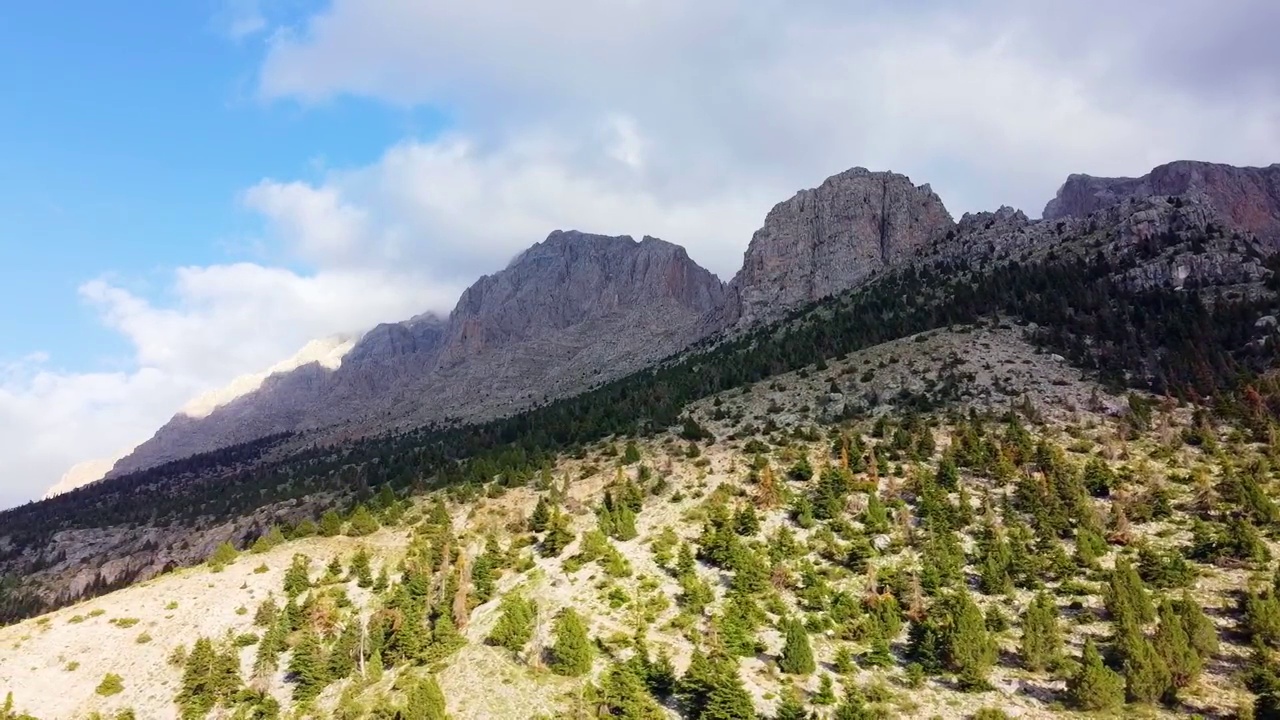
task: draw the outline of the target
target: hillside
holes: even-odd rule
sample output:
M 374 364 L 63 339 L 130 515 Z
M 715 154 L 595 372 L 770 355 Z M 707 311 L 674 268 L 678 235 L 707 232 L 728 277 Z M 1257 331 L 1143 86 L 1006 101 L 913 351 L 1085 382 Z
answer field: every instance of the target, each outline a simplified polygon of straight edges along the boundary
M 489 480 L 411 496 L 382 489 L 345 516 L 285 525 L 238 555 L 220 550 L 211 565 L 179 570 L 0 630 L 0 693 L 12 690 L 14 707 L 40 718 L 179 717 L 175 700 L 185 687 L 188 708 L 216 700 L 223 717 L 435 717 L 434 686 L 452 718 L 629 717 L 746 718 L 749 711 L 789 719 L 803 705 L 825 717 L 1061 717 L 1096 707 L 1093 716 L 1230 717 L 1261 693 L 1259 717 L 1280 698 L 1267 694 L 1280 634 L 1272 568 L 1280 513 L 1272 501 L 1276 447 L 1255 415 L 1224 424 L 1194 406 L 1142 394 L 1115 394 L 1025 338 L 1032 328 L 993 321 L 908 336 L 704 398 L 689 406 L 685 423 L 635 442 L 609 437 L 520 473 L 495 467 Z M 558 641 L 556 617 L 567 607 L 583 617 L 591 643 Z M 1118 673 L 1078 663 L 1089 638 Z M 190 660 L 201 637 L 211 641 L 212 666 Z M 304 584 L 290 568 L 300 554 L 311 559 Z M 96 692 L 108 672 L 119 676 L 119 693 Z M 520 620 L 516 596 L 535 602 L 532 619 Z M 501 623 L 510 649 L 486 643 Z

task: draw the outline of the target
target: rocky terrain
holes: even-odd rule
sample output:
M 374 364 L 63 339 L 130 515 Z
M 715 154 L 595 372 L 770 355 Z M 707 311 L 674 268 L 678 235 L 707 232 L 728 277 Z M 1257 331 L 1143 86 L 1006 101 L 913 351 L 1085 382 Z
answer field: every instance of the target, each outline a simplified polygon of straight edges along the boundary
M 1137 287 L 1213 285 L 1248 292 L 1263 278 L 1262 254 L 1280 243 L 1280 167 L 1244 168 L 1177 161 L 1136 179 L 1071 176 L 1037 221 L 1012 208 L 967 215 L 955 224 L 937 194 L 901 175 L 854 167 L 773 207 L 747 247 L 742 268 L 726 285 L 692 261 L 680 247 L 655 239 L 615 238 L 559 231 L 467 290 L 448 319 L 427 315 L 374 328 L 341 356 L 253 379 L 257 389 L 220 403 L 213 397 L 196 412 L 180 413 L 109 472 L 112 477 L 278 433 L 297 433 L 280 452 L 448 421 L 474 421 L 503 416 L 625 376 L 711 337 L 748 331 L 805 305 L 858 287 L 879 274 L 911 264 L 1024 262 L 1069 245 L 1081 254 L 1144 255 L 1127 279 Z
M 373 718 L 411 712 L 417 684 L 432 678 L 454 720 L 620 716 L 706 718 L 780 717 L 788 697 L 820 717 L 1234 717 L 1252 704 L 1247 637 L 1274 644 L 1280 637 L 1239 607 L 1245 589 L 1270 603 L 1271 568 L 1258 549 L 1215 561 L 1196 555 L 1201 524 L 1220 520 L 1234 473 L 1272 452 L 1226 426 L 1207 428 L 1189 408 L 1145 396 L 1115 396 L 1071 366 L 1025 341 L 1028 329 L 996 321 L 911 336 L 707 398 L 689 407 L 688 418 L 710 435 L 693 442 L 680 427 L 631 444 L 612 438 L 556 460 L 537 477 L 512 485 L 499 477 L 468 495 L 447 491 L 381 505 L 372 529 L 352 515 L 327 538 L 285 521 L 298 538 L 265 542 L 208 566 L 185 569 L 0 630 L 0 693 L 40 720 L 100 717 L 177 718 L 201 667 L 191 659 L 198 638 L 230 650 L 242 693 L 217 702 L 211 717 Z M 1178 677 L 1172 696 L 1158 703 L 1133 669 L 1114 674 L 1120 684 L 1095 697 L 1079 691 L 1085 640 L 1122 650 L 1120 607 L 1111 597 L 1125 562 L 1138 568 L 1152 600 L 1194 598 L 1196 669 Z M 400 629 L 363 647 L 341 645 L 350 626 L 376 638 L 427 547 L 446 556 L 439 576 L 459 635 L 442 654 L 394 661 Z M 984 680 L 971 688 L 960 665 L 929 666 L 921 636 L 957 592 L 974 604 L 986 626 L 976 664 Z M 1072 533 L 1099 533 L 1100 550 L 1069 538 L 1047 538 L 1026 492 L 1061 471 L 1083 483 L 1111 483 L 1074 500 L 1079 522 Z M 698 694 L 691 669 L 699 652 L 733 668 L 719 712 L 689 711 Z M 566 608 L 582 617 L 593 647 L 584 670 L 562 669 L 556 618 Z M 527 636 L 511 650 L 493 639 L 516 595 L 537 603 Z M 314 635 L 335 671 L 312 697 L 294 660 Z M 932 571 L 942 560 L 934 485 L 952 511 L 957 570 Z M 551 530 L 534 528 L 540 498 L 566 514 L 570 542 L 549 550 Z M 631 532 L 600 513 L 630 486 L 643 490 Z M 981 455 L 987 445 L 1014 459 L 1019 446 L 1052 448 L 1013 462 L 1012 476 Z M 295 622 L 276 665 L 261 664 L 273 626 Z M 1163 611 L 1142 625 L 1155 653 L 1170 653 Z M 721 541 L 763 564 L 757 584 L 747 584 L 748 566 L 715 554 Z M 668 658 L 675 686 L 648 679 L 637 659 Z M 839 476 L 848 478 L 832 516 L 808 517 Z M 1032 615 L 1040 597 L 1053 606 L 1053 630 L 1042 644 Z M 793 665 L 791 619 L 801 619 L 810 662 Z M 298 556 L 311 559 L 305 590 L 288 589 Z M 1023 543 L 1012 558 L 990 551 L 994 543 Z M 302 609 L 291 622 L 280 609 L 291 595 Z M 731 518 L 727 537 L 715 532 L 720 517 Z M 447 502 L 443 529 L 433 507 Z M 357 555 L 370 559 L 362 580 Z
M 1080 174 L 1071 175 L 1044 209 L 1043 219 L 1053 221 L 1068 217 L 1083 217 L 1126 200 L 1156 195 L 1173 196 L 1203 196 L 1230 229 L 1253 234 L 1274 248 L 1280 247 L 1280 163 L 1264 167 L 1241 167 L 1196 161 L 1178 161 L 1159 166 L 1140 178 L 1103 178 Z

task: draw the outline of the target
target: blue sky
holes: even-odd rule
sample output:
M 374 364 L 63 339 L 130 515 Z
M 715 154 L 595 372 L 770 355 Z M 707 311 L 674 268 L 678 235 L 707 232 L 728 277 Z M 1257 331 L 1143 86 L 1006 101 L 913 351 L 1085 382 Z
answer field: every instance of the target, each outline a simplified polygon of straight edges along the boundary
M 0 153 L 7 171 L 0 175 L 0 267 L 6 268 L 0 303 L 19 311 L 0 314 L 1 360 L 44 351 L 58 367 L 75 371 L 130 362 L 127 340 L 104 328 L 76 292 L 82 282 L 110 272 L 146 298 L 164 293 L 163 274 L 176 265 L 204 265 L 246 257 L 292 264 L 295 260 L 255 241 L 258 220 L 238 207 L 238 193 L 266 176 L 314 177 L 323 165 L 345 166 L 370 162 L 390 143 L 407 135 L 431 137 L 440 126 L 438 113 L 396 107 L 365 99 L 337 98 L 305 108 L 290 100 L 260 98 L 254 85 L 264 37 L 229 38 L 228 18 L 202 2 L 18 3 L 0 15 Z
M 450 308 L 463 287 L 556 229 L 655 236 L 684 245 L 694 259 L 728 280 L 769 207 L 853 165 L 900 172 L 933 187 L 954 215 L 1012 204 L 1035 218 L 1069 172 L 1134 176 L 1175 158 L 1262 165 L 1280 161 L 1280 47 L 1266 34 L 1280 24 L 1280 5 L 1271 0 L 1168 0 L 1156 14 L 1144 3 L 971 0 L 907 3 L 788 0 L 541 0 L 218 0 L 110 3 L 69 0 L 58 3 L 11 3 L 0 16 L 0 333 L 0 508 L 37 497 L 55 483 L 88 480 L 175 415 L 229 396 L 218 389 L 288 358 L 312 341 L 339 342 L 379 323 Z

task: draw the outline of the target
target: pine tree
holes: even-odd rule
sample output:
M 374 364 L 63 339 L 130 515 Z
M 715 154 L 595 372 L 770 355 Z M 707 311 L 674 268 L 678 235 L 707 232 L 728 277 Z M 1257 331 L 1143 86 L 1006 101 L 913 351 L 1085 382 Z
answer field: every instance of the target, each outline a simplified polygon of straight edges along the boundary
M 358 587 L 365 588 L 370 588 L 373 584 L 373 579 L 370 554 L 366 548 L 362 546 L 357 549 L 352 559 L 350 567 L 350 576 L 356 578 Z
M 1194 681 L 1202 669 L 1203 661 L 1191 643 L 1181 617 L 1172 601 L 1166 599 L 1161 605 L 1159 611 L 1159 624 L 1152 641 L 1155 651 L 1163 661 L 1169 671 L 1173 688 L 1182 688 Z
M 753 505 L 746 504 L 734 514 L 734 531 L 741 536 L 748 537 L 756 535 L 760 529 L 760 522 Z
M 218 703 L 220 695 L 214 672 L 216 654 L 211 641 L 201 636 L 194 644 L 185 662 L 181 689 L 176 699 L 184 718 L 203 718 Z
M 673 692 L 676 685 L 677 679 L 674 665 L 670 656 L 665 648 L 659 650 L 656 660 L 649 664 L 645 680 L 647 685 L 652 693 L 659 698 L 668 698 Z
M 981 689 L 987 687 L 986 677 L 996 660 L 996 647 L 986 628 L 985 617 L 967 592 L 962 591 L 951 614 L 953 626 L 946 647 L 946 657 L 950 669 L 958 675 L 961 686 L 967 689 Z
M 594 648 L 589 637 L 585 623 L 579 614 L 571 608 L 566 608 L 557 615 L 554 629 L 555 641 L 550 651 L 551 657 L 550 668 L 557 674 L 568 676 L 580 676 L 590 670 L 594 657 Z
M 779 701 L 775 708 L 773 720 L 809 720 L 809 714 L 806 709 L 797 690 L 792 685 L 786 685 L 780 693 Z
M 513 592 L 503 596 L 500 605 L 501 615 L 486 640 L 487 644 L 503 647 L 513 652 L 520 652 L 533 636 L 537 610 L 534 601 L 526 599 L 518 593 Z
M 540 496 L 537 503 L 530 518 L 529 524 L 530 528 L 533 532 L 540 533 L 546 530 L 551 514 L 551 508 L 545 496 Z
M 569 518 L 556 507 L 552 512 L 547 524 L 546 532 L 539 551 L 546 557 L 558 557 L 573 540 L 574 536 L 570 527 Z
M 356 537 L 366 536 L 375 532 L 379 529 L 380 525 L 378 521 L 364 504 L 358 504 L 351 514 L 348 526 L 348 535 Z
M 321 517 L 319 525 L 319 531 L 321 536 L 328 537 L 339 535 L 342 529 L 342 520 L 338 513 L 334 510 L 330 509 L 324 513 Z
M 1154 609 L 1143 582 L 1126 557 L 1121 556 L 1117 559 L 1104 595 L 1104 601 L 1107 610 L 1118 624 L 1131 620 L 1139 624 L 1144 624 L 1154 619 Z
M 349 677 L 356 667 L 358 658 L 360 635 L 360 625 L 355 619 L 347 622 L 337 640 L 329 656 L 329 665 L 328 676 L 335 680 Z
M 757 720 L 753 702 L 743 684 L 735 664 L 726 662 L 713 678 L 705 709 L 699 716 L 699 720 Z
M 1125 697 L 1125 683 L 1122 677 L 1104 665 L 1102 657 L 1091 636 L 1085 642 L 1079 668 L 1074 676 L 1069 679 L 1067 685 L 1067 695 L 1071 706 L 1079 710 L 1092 711 L 1111 710 L 1123 704 Z
M 872 720 L 877 717 L 867 705 L 866 700 L 861 691 L 851 683 L 846 689 L 843 701 L 835 710 L 831 716 L 831 720 Z
M 1021 660 L 1026 668 L 1035 672 L 1043 670 L 1054 662 L 1059 656 L 1062 646 L 1062 636 L 1059 624 L 1057 606 L 1048 594 L 1041 592 L 1031 602 L 1022 618 Z
M 309 568 L 310 559 L 306 556 L 301 554 L 294 554 L 291 564 L 284 577 L 284 591 L 287 597 L 294 598 L 310 587 Z
M 820 677 L 819 687 L 812 700 L 813 704 L 825 706 L 834 704 L 836 700 L 832 678 L 829 674 L 823 673 Z
M 802 622 L 794 618 L 785 621 L 784 625 L 785 643 L 778 660 L 779 669 L 784 673 L 798 675 L 807 675 L 813 672 L 816 667 L 807 632 Z
M 699 719 L 706 708 L 716 671 L 716 664 L 700 648 L 694 647 L 688 667 L 675 686 L 675 693 L 680 705 L 688 718 Z
M 1175 607 L 1182 622 L 1184 630 L 1191 645 L 1201 658 L 1210 658 L 1218 653 L 1219 647 L 1218 631 L 1215 625 L 1205 614 L 1199 603 L 1195 602 L 1185 590 L 1182 597 L 1175 603 Z
M 662 720 L 667 716 L 649 694 L 643 679 L 636 671 L 636 667 L 630 663 L 615 663 L 604 673 L 598 693 L 598 714 L 602 717 L 617 718 L 621 720 Z
M 412 687 L 408 693 L 405 709 L 400 716 L 405 720 L 448 720 L 445 698 L 435 677 L 429 675 L 419 679 Z
M 328 682 L 327 667 L 319 637 L 313 632 L 305 632 L 299 642 L 294 648 L 288 669 L 294 683 L 293 698 L 298 701 L 304 701 L 316 697 Z
M 612 536 L 619 540 L 624 541 L 631 540 L 638 536 L 635 513 L 630 507 L 625 504 L 621 504 L 613 511 L 613 532 Z
M 1172 688 L 1172 679 L 1169 668 L 1148 639 L 1135 630 L 1130 630 L 1125 641 L 1123 672 L 1125 679 L 1126 698 L 1131 702 L 1144 703 L 1153 703 L 1164 697 Z

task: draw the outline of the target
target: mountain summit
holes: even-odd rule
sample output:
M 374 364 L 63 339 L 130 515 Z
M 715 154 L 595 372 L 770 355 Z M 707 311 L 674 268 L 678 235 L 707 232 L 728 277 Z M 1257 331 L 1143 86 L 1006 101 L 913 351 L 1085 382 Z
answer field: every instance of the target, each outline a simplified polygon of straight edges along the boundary
M 724 287 L 718 278 L 692 261 L 682 247 L 654 238 L 615 237 L 557 230 L 516 257 L 502 271 L 481 278 L 465 291 L 447 320 L 427 313 L 405 322 L 379 325 L 367 333 L 336 361 L 306 363 L 256 379 L 256 389 L 211 407 L 205 402 L 199 414 L 181 413 L 111 470 L 115 476 L 278 433 L 304 433 L 321 440 L 364 435 L 447 420 L 472 420 L 501 415 L 626 374 L 686 347 L 707 333 L 705 317 L 723 305 Z

